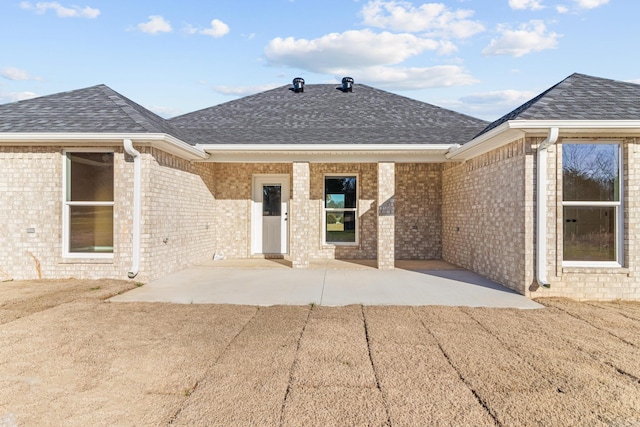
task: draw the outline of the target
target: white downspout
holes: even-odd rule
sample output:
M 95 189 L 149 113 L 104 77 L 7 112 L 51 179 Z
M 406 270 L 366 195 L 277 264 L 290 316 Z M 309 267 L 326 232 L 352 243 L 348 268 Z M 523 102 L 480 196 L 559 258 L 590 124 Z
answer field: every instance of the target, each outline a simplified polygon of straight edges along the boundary
M 547 245 L 547 197 L 546 193 L 547 181 L 547 148 L 557 142 L 559 134 L 559 130 L 556 126 L 549 129 L 548 137 L 538 146 L 537 153 L 537 179 L 536 214 L 537 218 L 536 255 L 537 260 L 536 269 L 536 275 L 538 284 L 545 288 L 550 288 L 550 284 L 547 279 L 546 263 Z
M 139 272 L 140 258 L 141 231 L 140 227 L 141 215 L 141 178 L 142 167 L 140 154 L 133 146 L 131 139 L 123 139 L 123 145 L 126 153 L 132 156 L 134 161 L 133 192 L 133 213 L 132 236 L 132 264 L 127 276 L 131 279 L 135 277 Z

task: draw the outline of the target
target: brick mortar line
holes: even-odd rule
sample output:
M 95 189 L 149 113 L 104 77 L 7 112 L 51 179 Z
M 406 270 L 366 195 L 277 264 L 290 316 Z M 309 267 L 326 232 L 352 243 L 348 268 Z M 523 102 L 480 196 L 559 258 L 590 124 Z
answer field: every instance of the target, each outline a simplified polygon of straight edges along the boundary
M 439 349 L 445 358 L 447 362 L 456 373 L 462 382 L 469 390 L 477 401 L 491 418 L 498 427 L 503 427 L 503 424 L 498 419 L 487 403 L 464 377 L 455 365 L 446 351 L 445 351 L 440 342 L 435 335 L 427 326 L 422 318 L 415 312 L 415 308 L 412 308 L 412 312 L 418 319 L 428 334 L 434 339 L 437 344 Z
M 234 335 L 217 357 L 207 368 L 205 372 L 201 378 L 194 383 L 193 387 L 189 391 L 188 395 L 181 403 L 179 407 L 176 411 L 170 418 L 166 426 L 172 426 L 181 413 L 184 408 L 185 404 L 190 398 L 197 389 L 203 379 L 207 377 L 210 371 L 219 361 L 222 357 L 241 334 L 246 330 L 248 325 L 254 321 L 260 311 L 260 307 L 256 307 L 256 310 L 253 315 L 243 326 L 240 331 Z
M 289 398 L 291 392 L 294 373 L 298 365 L 298 355 L 300 350 L 302 338 L 307 326 L 309 322 L 310 317 L 314 306 L 310 305 L 305 323 L 300 332 L 298 339 L 297 339 L 295 356 L 290 368 L 289 373 L 289 378 L 287 388 L 284 395 L 281 410 L 279 426 L 284 426 L 284 415 L 285 407 Z
M 376 384 L 376 387 L 381 394 L 383 401 L 384 408 L 387 415 L 387 420 L 386 424 L 390 427 L 392 426 L 390 410 L 386 392 L 382 388 L 381 386 L 377 369 L 372 357 L 371 344 L 368 325 L 363 305 L 360 305 L 367 346 L 369 360 L 373 371 Z

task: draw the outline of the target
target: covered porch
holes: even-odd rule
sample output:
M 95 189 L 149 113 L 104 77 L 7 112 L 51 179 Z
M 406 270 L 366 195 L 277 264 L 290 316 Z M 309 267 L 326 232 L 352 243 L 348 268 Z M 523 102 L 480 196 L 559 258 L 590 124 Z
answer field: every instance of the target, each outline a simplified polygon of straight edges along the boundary
M 414 152 L 394 157 L 387 153 L 362 157 L 348 152 L 313 156 L 303 161 L 284 161 L 280 156 L 267 163 L 256 157 L 215 157 L 211 159 L 214 181 L 211 186 L 215 201 L 216 254 L 220 257 L 239 259 L 281 258 L 289 262 L 292 268 L 308 268 L 321 260 L 366 260 L 380 270 L 394 270 L 396 260 L 437 260 L 442 258 L 442 158 L 422 155 L 416 163 L 407 161 Z M 392 158 L 383 161 L 380 156 Z

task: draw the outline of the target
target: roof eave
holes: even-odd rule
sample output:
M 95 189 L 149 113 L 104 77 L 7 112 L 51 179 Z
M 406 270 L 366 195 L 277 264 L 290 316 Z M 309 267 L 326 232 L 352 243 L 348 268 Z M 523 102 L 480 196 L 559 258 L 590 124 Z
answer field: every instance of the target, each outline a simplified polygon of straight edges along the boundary
M 0 132 L 0 145 L 6 145 L 10 144 L 19 146 L 36 145 L 87 146 L 101 146 L 117 144 L 121 144 L 124 139 L 129 139 L 138 145 L 154 147 L 187 160 L 202 160 L 210 157 L 204 151 L 168 134 L 160 133 L 98 133 L 76 132 L 45 133 L 29 132 Z
M 464 161 L 486 153 L 525 136 L 546 136 L 550 128 L 557 128 L 564 134 L 588 134 L 601 133 L 627 135 L 640 133 L 640 120 L 510 120 L 462 145 L 449 151 L 446 155 L 447 160 Z
M 210 155 L 208 161 L 219 162 L 290 162 L 297 161 L 347 163 L 377 162 L 382 161 L 407 162 L 446 162 L 445 154 L 455 145 L 447 144 L 308 144 L 200 144 L 196 146 Z

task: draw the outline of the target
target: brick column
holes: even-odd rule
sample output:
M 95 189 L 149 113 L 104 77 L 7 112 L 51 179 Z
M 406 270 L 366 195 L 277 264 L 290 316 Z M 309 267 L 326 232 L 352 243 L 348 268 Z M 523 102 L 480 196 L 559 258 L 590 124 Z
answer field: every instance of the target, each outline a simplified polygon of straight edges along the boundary
M 308 235 L 310 215 L 310 166 L 308 162 L 293 162 L 293 188 L 290 213 L 289 214 L 289 228 L 291 235 L 290 255 L 293 268 L 309 268 L 309 235 Z
M 378 162 L 378 183 L 377 205 L 378 209 L 377 234 L 377 265 L 379 270 L 389 270 L 394 269 L 395 263 L 395 244 L 394 240 L 395 234 L 395 165 L 393 162 Z

